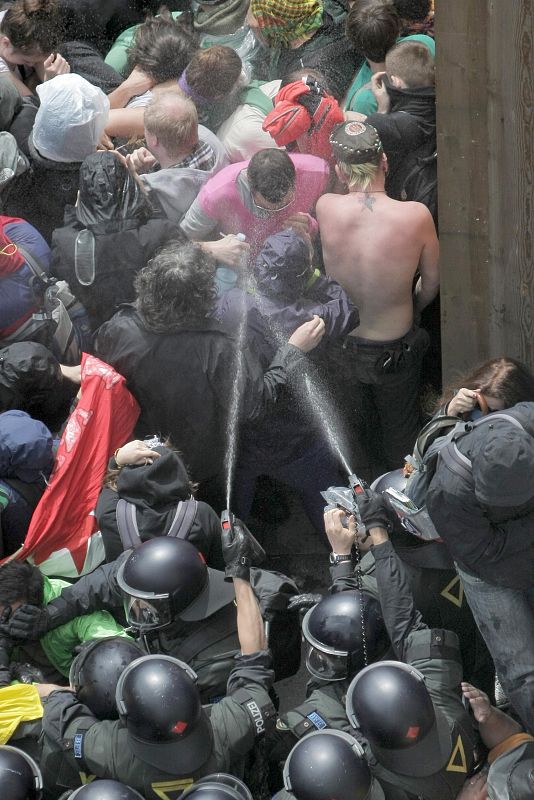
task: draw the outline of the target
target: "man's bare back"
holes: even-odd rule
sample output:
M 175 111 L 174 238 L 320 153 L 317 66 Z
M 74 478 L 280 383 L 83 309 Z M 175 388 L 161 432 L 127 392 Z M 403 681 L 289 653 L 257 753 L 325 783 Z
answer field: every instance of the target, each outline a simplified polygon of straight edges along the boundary
M 431 214 L 425 206 L 416 202 L 401 202 L 388 198 L 384 191 L 364 192 L 353 191 L 345 195 L 325 194 L 317 202 L 316 214 L 319 224 L 326 272 L 343 286 L 360 310 L 360 325 L 352 334 L 363 338 L 378 341 L 396 340 L 407 333 L 413 325 L 414 302 L 412 296 L 413 280 L 418 268 L 421 275 L 416 292 L 416 311 L 423 309 L 437 293 L 439 285 L 438 259 L 439 246 Z

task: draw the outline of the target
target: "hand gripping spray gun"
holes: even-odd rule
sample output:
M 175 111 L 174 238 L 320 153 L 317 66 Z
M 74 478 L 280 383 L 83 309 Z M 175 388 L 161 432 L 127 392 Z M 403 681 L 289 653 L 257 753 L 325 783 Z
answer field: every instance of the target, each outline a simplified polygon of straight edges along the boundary
M 325 491 L 321 492 L 322 497 L 327 501 L 326 511 L 336 507 L 346 512 L 347 517 L 342 520 L 343 527 L 348 527 L 348 516 L 354 516 L 360 533 L 365 540 L 366 535 L 357 503 L 356 497 L 365 493 L 367 485 L 353 473 L 348 475 L 348 487 L 330 487 Z
M 365 493 L 368 487 L 365 482 L 358 478 L 355 474 L 348 474 L 348 487 L 330 487 L 321 494 L 327 503 L 325 511 L 338 508 L 344 511 L 347 516 L 342 519 L 343 526 L 348 528 L 348 519 L 350 515 L 354 516 L 362 541 L 366 539 L 368 535 L 363 524 L 357 503 L 356 497 Z M 362 644 L 364 659 L 364 665 L 368 666 L 368 655 L 364 614 L 364 602 L 361 563 L 361 555 L 358 537 L 354 543 L 357 563 L 355 572 L 360 601 L 361 614 Z
M 235 541 L 236 535 L 248 539 L 250 559 L 254 565 L 262 563 L 266 556 L 265 551 L 243 522 L 236 519 L 235 516 L 228 508 L 221 513 L 221 528 L 223 532 L 230 531 L 231 542 Z M 264 625 L 265 631 L 265 635 L 268 641 L 270 624 L 266 619 Z
M 250 560 L 255 567 L 264 561 L 266 554 L 264 549 L 241 520 L 236 520 L 235 515 L 228 509 L 221 512 L 221 527 L 222 531 L 226 531 L 230 530 L 231 534 L 231 540 L 234 541 L 237 535 L 243 536 L 248 541 L 249 547 Z

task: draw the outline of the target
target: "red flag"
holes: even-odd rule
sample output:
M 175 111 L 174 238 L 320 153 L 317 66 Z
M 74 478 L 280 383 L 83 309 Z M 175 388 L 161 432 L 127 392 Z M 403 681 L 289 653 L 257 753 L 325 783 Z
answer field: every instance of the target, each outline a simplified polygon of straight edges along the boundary
M 24 545 L 14 556 L 19 559 L 28 558 L 48 574 L 76 577 L 97 565 L 98 561 L 91 557 L 90 544 L 98 529 L 94 512 L 109 458 L 115 450 L 129 440 L 139 414 L 139 406 L 125 386 L 125 379 L 110 366 L 90 355 L 83 354 L 82 365 L 81 397 L 69 418 L 58 448 L 54 469 L 47 487 L 33 514 Z M 49 570 L 44 563 L 52 556 Z

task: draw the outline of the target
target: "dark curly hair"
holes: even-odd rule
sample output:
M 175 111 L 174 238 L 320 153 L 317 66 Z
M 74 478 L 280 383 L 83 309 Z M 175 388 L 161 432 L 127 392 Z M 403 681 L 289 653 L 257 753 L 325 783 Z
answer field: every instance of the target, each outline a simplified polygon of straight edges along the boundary
M 295 167 L 287 152 L 273 148 L 268 148 L 257 151 L 250 160 L 247 169 L 247 176 L 250 188 L 253 192 L 259 192 L 267 201 L 275 203 L 283 199 L 295 185 L 296 175 Z
M 131 72 L 136 65 L 158 84 L 173 79 L 178 79 L 198 48 L 198 39 L 195 34 L 173 19 L 169 12 L 164 12 L 157 17 L 148 17 L 144 23 L 137 28 L 134 41 L 128 53 L 128 71 Z
M 155 333 L 169 333 L 181 329 L 191 324 L 196 326 L 202 323 L 212 311 L 216 297 L 215 272 L 216 264 L 198 245 L 173 241 L 162 248 L 136 276 L 135 287 L 137 294 L 137 307 L 148 329 Z
M 17 601 L 37 606 L 41 606 L 44 600 L 43 596 L 44 578 L 38 568 L 25 561 L 14 560 L 0 566 L 0 605 L 8 606 Z

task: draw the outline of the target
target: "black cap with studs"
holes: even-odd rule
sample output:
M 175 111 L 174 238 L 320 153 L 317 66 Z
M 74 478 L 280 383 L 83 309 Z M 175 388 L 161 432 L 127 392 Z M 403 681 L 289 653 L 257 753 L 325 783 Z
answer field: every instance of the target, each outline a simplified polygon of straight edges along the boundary
M 330 139 L 334 156 L 339 161 L 351 164 L 379 163 L 382 155 L 383 149 L 377 130 L 369 123 L 352 121 L 339 124 L 333 129 Z

